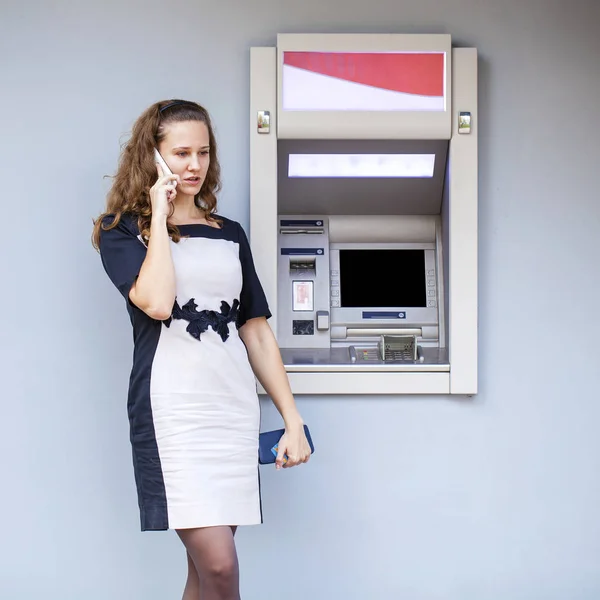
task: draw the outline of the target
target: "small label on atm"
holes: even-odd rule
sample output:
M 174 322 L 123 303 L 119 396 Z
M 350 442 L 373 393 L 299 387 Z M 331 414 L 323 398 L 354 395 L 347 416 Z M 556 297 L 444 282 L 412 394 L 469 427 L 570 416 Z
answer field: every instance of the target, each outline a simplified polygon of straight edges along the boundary
M 406 319 L 406 311 L 395 311 L 373 312 L 368 312 L 362 311 L 362 319 Z
M 308 226 L 319 227 L 323 226 L 323 220 L 280 220 L 280 226 L 290 227 L 303 226 Z
M 281 255 L 324 255 L 324 249 L 322 248 L 281 248 Z

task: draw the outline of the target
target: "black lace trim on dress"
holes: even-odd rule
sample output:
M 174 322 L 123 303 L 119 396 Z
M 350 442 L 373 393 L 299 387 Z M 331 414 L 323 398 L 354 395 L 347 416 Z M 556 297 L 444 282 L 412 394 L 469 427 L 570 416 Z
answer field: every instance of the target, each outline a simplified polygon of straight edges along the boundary
M 197 306 L 193 297 L 185 304 L 181 308 L 175 300 L 172 316 L 163 322 L 169 327 L 173 319 L 181 320 L 185 320 L 189 322 L 186 331 L 196 339 L 200 341 L 201 334 L 206 332 L 210 326 L 221 338 L 224 343 L 229 338 L 229 331 L 228 324 L 237 320 L 239 308 L 239 301 L 236 299 L 231 307 L 226 301 L 222 301 L 220 312 L 209 310 L 197 311 Z

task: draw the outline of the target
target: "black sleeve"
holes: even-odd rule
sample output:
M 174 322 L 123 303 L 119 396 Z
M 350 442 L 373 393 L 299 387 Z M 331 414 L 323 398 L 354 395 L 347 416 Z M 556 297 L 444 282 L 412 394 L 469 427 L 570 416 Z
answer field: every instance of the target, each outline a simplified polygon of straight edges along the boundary
M 146 247 L 137 235 L 137 226 L 124 217 L 115 228 L 107 230 L 101 230 L 99 248 L 103 266 L 110 279 L 124 297 L 128 300 L 130 290 L 138 276 L 147 252 Z M 107 217 L 103 222 L 104 227 L 112 222 L 112 217 Z
M 241 264 L 243 280 L 240 298 L 240 306 L 238 318 L 238 327 L 244 325 L 246 321 L 253 318 L 262 317 L 270 318 L 271 314 L 265 294 L 256 272 L 250 246 L 246 235 L 242 227 L 238 223 L 239 233 L 239 256 Z

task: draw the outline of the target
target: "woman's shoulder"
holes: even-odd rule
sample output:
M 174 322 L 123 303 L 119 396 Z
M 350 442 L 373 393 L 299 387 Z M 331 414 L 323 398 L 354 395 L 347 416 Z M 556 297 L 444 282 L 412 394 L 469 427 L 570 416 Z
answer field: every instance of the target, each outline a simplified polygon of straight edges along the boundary
M 119 216 L 119 215 L 112 213 L 107 213 L 102 217 L 101 226 L 102 224 L 101 231 L 106 232 L 115 229 L 132 234 L 136 236 L 139 235 L 138 216 L 131 213 L 124 213 Z
M 138 219 L 136 215 L 125 213 L 120 215 L 111 213 L 106 213 L 101 218 L 100 226 L 98 229 L 98 247 L 101 253 L 108 252 L 112 249 L 120 248 L 124 242 L 136 240 L 143 244 L 138 225 Z
M 236 221 L 219 213 L 213 213 L 210 217 L 213 219 L 218 221 L 222 223 L 222 227 L 231 227 L 235 228 L 239 227 L 239 223 Z
M 243 228 L 239 222 L 233 219 L 224 216 L 220 214 L 214 213 L 211 217 L 221 223 L 221 230 L 225 233 L 235 237 L 236 242 L 238 240 L 241 234 L 243 234 Z

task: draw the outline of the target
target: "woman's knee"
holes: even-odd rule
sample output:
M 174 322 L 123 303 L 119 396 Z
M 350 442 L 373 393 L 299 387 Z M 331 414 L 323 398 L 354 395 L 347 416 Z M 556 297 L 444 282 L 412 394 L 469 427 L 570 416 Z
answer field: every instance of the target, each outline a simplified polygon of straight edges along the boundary
M 237 579 L 238 565 L 235 555 L 227 554 L 211 557 L 207 564 L 203 565 L 202 572 L 203 577 L 209 578 L 215 582 L 230 583 Z
M 238 576 L 238 564 L 232 532 L 229 528 L 211 528 L 209 529 L 183 530 L 178 532 L 196 568 L 199 577 L 200 587 L 216 590 L 228 599 L 237 588 Z

